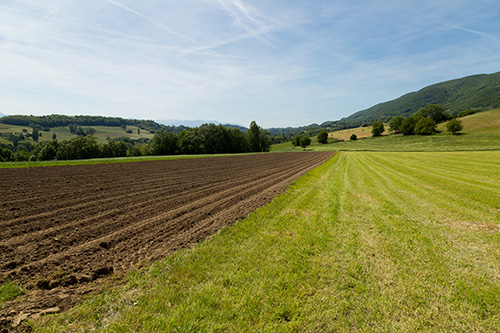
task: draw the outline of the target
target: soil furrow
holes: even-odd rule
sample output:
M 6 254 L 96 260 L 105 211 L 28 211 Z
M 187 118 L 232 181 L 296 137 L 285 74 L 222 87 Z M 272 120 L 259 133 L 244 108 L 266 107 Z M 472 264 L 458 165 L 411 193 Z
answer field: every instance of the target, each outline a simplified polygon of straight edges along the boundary
M 3 199 L 0 226 L 3 230 L 0 241 L 0 284 L 9 278 L 27 288 L 29 293 L 20 299 L 6 304 L 0 312 L 0 319 L 10 320 L 21 311 L 31 315 L 49 307 L 70 308 L 82 293 L 98 289 L 110 275 L 121 276 L 134 267 L 165 256 L 180 248 L 200 241 L 273 199 L 277 194 L 282 193 L 290 182 L 333 156 L 330 152 L 312 153 L 284 153 L 181 160 L 22 169 L 0 169 L 0 177 L 5 180 L 0 188 L 0 195 Z M 53 193 L 45 193 L 49 188 Z

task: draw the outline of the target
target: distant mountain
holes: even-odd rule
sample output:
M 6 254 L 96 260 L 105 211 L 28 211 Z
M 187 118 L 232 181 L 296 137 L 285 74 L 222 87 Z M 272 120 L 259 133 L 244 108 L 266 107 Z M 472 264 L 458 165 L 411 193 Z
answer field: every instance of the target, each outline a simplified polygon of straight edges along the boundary
M 378 104 L 370 108 L 355 113 L 339 121 L 327 122 L 321 125 L 326 126 L 333 124 L 347 124 L 359 126 L 363 123 L 370 123 L 378 120 L 387 121 L 391 119 L 395 116 L 402 116 L 406 117 L 413 114 L 421 108 L 429 104 L 436 104 L 441 105 L 454 114 L 470 109 L 476 109 L 487 110 L 500 107 L 500 72 L 492 74 L 483 74 L 470 76 L 435 84 L 424 88 L 416 92 L 406 94 L 397 99 L 383 103 Z
M 164 120 L 156 120 L 156 123 L 157 122 L 164 125 L 173 126 L 180 126 L 193 127 L 197 127 L 203 124 L 210 123 L 212 123 L 218 125 L 220 124 L 220 122 L 213 120 L 187 120 L 171 119 L 168 119 Z
M 194 127 L 198 127 L 204 124 L 212 123 L 213 124 L 218 125 L 222 125 L 226 127 L 234 128 L 238 128 L 243 131 L 247 131 L 247 128 L 243 126 L 235 124 L 223 123 L 218 122 L 220 121 L 212 120 L 184 120 L 172 119 L 169 119 L 165 120 L 156 120 L 158 123 L 169 126 L 179 126 Z
M 5 114 L 1 113 L 0 114 L 0 118 L 6 116 Z

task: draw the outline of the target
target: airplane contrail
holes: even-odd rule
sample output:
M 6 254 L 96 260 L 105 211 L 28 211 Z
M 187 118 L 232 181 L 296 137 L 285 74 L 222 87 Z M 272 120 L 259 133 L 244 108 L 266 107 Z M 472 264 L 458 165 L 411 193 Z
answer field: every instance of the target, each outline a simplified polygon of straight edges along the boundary
M 499 43 L 500 43 L 500 39 L 498 39 L 491 35 L 478 31 L 461 27 L 454 25 L 443 23 L 445 25 L 449 27 L 472 33 L 477 35 L 491 39 Z
M 199 43 L 194 40 L 179 33 L 160 23 L 146 16 L 141 13 L 134 10 L 128 7 L 117 1 L 113 0 L 105 0 L 108 2 L 127 11 L 144 19 L 177 36 L 189 41 L 194 44 L 199 45 L 201 45 Z

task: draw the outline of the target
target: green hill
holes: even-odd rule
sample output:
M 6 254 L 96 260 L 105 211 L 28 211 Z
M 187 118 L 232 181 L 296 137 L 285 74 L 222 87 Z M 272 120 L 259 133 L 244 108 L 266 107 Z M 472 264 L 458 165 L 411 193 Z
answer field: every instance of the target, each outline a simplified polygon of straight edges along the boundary
M 462 122 L 463 126 L 463 133 L 472 134 L 500 134 L 500 109 L 496 109 L 490 111 L 478 113 L 464 117 L 460 118 Z M 446 123 L 438 124 L 438 130 L 442 131 L 446 131 Z
M 413 114 L 421 108 L 429 104 L 435 104 L 442 105 L 453 114 L 457 114 L 462 111 L 473 109 L 489 110 L 500 107 L 500 72 L 492 74 L 486 74 L 476 75 L 435 84 L 424 88 L 416 92 L 409 93 L 397 99 L 383 103 L 378 104 L 370 108 L 355 113 L 348 117 L 342 119 L 337 122 L 353 124 L 353 126 L 380 120 L 387 121 L 391 119 L 395 116 L 402 116 L 406 117 Z

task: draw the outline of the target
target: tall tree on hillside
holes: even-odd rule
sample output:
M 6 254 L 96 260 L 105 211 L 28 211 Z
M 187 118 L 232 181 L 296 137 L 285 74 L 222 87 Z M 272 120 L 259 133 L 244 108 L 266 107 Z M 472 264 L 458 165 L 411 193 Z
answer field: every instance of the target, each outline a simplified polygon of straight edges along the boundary
M 373 137 L 379 136 L 383 135 L 382 134 L 385 130 L 384 124 L 382 122 L 378 121 L 379 122 L 375 122 L 372 126 L 372 133 Z
M 38 128 L 37 127 L 33 127 L 32 131 L 32 135 L 33 141 L 38 142 L 39 136 Z

